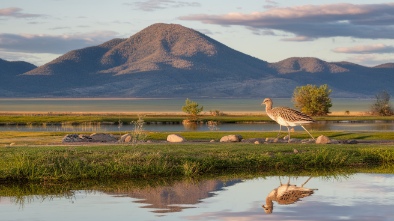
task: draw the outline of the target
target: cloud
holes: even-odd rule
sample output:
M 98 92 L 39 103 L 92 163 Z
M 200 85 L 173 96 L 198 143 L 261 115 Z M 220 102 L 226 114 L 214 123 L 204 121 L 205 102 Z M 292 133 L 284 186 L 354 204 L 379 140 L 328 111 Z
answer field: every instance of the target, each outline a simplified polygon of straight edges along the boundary
M 308 39 L 312 39 L 341 36 L 342 37 L 348 37 L 374 39 L 394 39 L 394 3 L 380 4 L 361 4 L 357 5 L 353 4 L 342 3 L 340 4 L 316 5 L 308 5 L 289 7 L 276 7 L 260 12 L 255 12 L 247 14 L 239 13 L 230 13 L 221 15 L 196 14 L 179 17 L 180 20 L 186 20 L 199 21 L 208 24 L 214 24 L 226 26 L 235 25 L 244 26 L 250 28 L 281 31 L 304 37 Z
M 47 53 L 62 54 L 71 50 L 77 49 L 99 44 L 116 37 L 117 33 L 110 31 L 98 31 L 100 32 L 95 32 L 79 34 L 67 35 L 28 35 L 8 34 L 6 33 L 0 34 L 0 50 L 3 50 L 13 52 L 38 53 Z
M 301 42 L 308 41 L 312 41 L 315 39 L 307 36 L 295 36 L 297 37 L 284 38 L 281 40 L 286 41 L 290 41 Z
M 22 9 L 20 8 L 15 7 L 11 7 L 9 8 L 0 8 L 0 17 L 5 17 L 22 18 L 29 18 L 42 17 L 45 15 L 37 14 L 21 13 Z
M 366 66 L 370 66 L 370 67 L 386 63 L 393 63 L 393 60 L 391 56 L 385 57 L 379 56 L 375 54 L 359 54 L 355 56 L 350 56 L 344 59 L 353 63 L 360 64 L 362 64 Z
M 266 4 L 267 5 L 262 6 L 267 9 L 275 8 L 279 5 L 278 4 L 276 1 L 270 0 L 265 0 Z
M 383 44 L 374 44 L 372 45 L 362 45 L 351 47 L 339 47 L 332 50 L 333 52 L 342 53 L 362 54 L 379 53 L 379 54 L 384 53 L 394 53 L 394 46 L 391 46 Z
M 144 1 L 140 1 L 132 3 L 127 3 L 128 5 L 132 5 L 136 7 L 136 9 L 142 10 L 145 11 L 153 11 L 161 9 L 171 8 L 176 7 L 174 8 L 185 7 L 199 7 L 201 3 L 195 2 L 180 1 L 168 0 L 146 0 Z

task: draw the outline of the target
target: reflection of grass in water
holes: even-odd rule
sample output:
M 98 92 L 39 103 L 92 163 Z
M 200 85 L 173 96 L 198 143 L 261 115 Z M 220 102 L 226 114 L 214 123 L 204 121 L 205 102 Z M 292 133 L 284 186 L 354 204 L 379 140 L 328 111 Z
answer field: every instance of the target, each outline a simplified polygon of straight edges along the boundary
M 257 177 L 262 177 L 255 174 L 231 174 L 231 175 L 208 177 L 192 178 L 179 179 L 173 178 L 138 179 L 125 179 L 119 180 L 115 179 L 99 180 L 88 180 L 64 182 L 23 183 L 6 183 L 0 184 L 0 196 L 5 197 L 10 197 L 12 202 L 22 207 L 37 200 L 41 202 L 44 201 L 49 201 L 58 198 L 64 198 L 74 202 L 75 198 L 75 190 L 82 190 L 88 193 L 94 193 L 97 191 L 112 194 L 121 194 L 123 195 L 135 192 L 141 193 L 142 192 L 149 193 L 159 191 L 163 188 L 167 189 L 176 186 L 180 192 L 184 192 L 178 188 L 186 188 L 188 189 L 183 191 L 188 191 L 194 187 L 200 191 L 206 190 L 200 185 L 206 183 L 210 184 L 219 182 L 225 184 L 229 181 L 230 185 L 234 180 L 238 181 L 246 179 L 253 179 Z M 347 179 L 351 174 L 340 172 L 338 173 L 327 173 L 315 174 L 311 173 L 301 174 L 276 174 L 279 176 L 291 176 L 295 178 L 302 176 L 316 176 L 321 179 L 326 181 Z M 216 190 L 212 189 L 212 185 L 208 185 L 209 191 Z

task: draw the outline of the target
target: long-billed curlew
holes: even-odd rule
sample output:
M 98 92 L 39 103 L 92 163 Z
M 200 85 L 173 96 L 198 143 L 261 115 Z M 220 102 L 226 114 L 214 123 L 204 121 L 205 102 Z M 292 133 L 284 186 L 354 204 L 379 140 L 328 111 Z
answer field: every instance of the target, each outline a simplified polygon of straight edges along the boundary
M 281 126 L 286 126 L 288 130 L 288 133 L 289 137 L 288 142 L 290 142 L 290 128 L 288 127 L 293 127 L 298 125 L 302 127 L 312 138 L 314 140 L 315 140 L 313 136 L 307 131 L 303 125 L 303 124 L 307 124 L 315 122 L 311 117 L 305 114 L 293 109 L 285 107 L 278 107 L 272 108 L 273 103 L 271 99 L 269 98 L 265 98 L 262 104 L 266 105 L 265 109 L 267 114 L 271 119 L 275 121 L 280 125 L 280 129 L 278 133 L 277 137 L 279 137 L 281 130 Z
M 288 182 L 288 184 L 282 184 L 281 180 L 280 182 L 280 186 L 271 191 L 266 198 L 266 204 L 262 206 L 267 214 L 271 214 L 273 211 L 273 201 L 275 201 L 279 204 L 284 205 L 292 204 L 298 201 L 302 198 L 307 197 L 313 194 L 316 189 L 312 189 L 306 188 L 303 186 L 313 177 L 309 177 L 299 188 L 295 185 L 290 184 L 290 176 Z

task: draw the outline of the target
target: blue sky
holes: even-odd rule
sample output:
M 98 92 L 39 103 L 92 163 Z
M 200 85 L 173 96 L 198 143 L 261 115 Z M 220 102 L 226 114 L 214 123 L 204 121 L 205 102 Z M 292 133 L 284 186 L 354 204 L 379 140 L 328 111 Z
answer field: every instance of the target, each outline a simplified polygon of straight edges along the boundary
M 127 38 L 154 23 L 176 23 L 197 30 L 234 49 L 269 62 L 276 62 L 291 57 L 316 57 L 326 61 L 348 61 L 367 66 L 371 66 L 394 61 L 394 1 L 358 0 L 340 1 L 313 0 L 315 1 L 253 0 L 234 1 L 230 0 L 115 0 L 108 1 L 99 0 L 0 0 L 0 58 L 11 61 L 22 60 L 38 65 L 42 65 L 71 50 L 97 45 L 114 38 Z

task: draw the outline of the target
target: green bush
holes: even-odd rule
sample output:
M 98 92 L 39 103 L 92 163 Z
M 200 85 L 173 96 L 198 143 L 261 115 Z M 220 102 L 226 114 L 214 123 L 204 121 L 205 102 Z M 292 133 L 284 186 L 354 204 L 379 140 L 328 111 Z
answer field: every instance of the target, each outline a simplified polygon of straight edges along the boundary
M 328 88 L 327 84 L 322 85 L 318 87 L 316 85 L 312 85 L 308 84 L 309 85 L 297 87 L 294 91 L 292 99 L 296 108 L 300 109 L 304 113 L 313 116 L 324 116 L 331 112 L 328 111 L 332 105 L 331 98 L 329 97 L 332 90 Z
M 390 116 L 394 114 L 394 112 L 390 104 L 390 95 L 387 91 L 383 91 L 375 95 L 376 101 L 371 106 L 371 114 L 375 115 L 384 116 Z
M 188 114 L 189 114 L 189 120 L 192 121 L 196 121 L 198 120 L 198 116 L 203 110 L 203 106 L 199 107 L 199 105 L 198 103 L 188 99 L 188 97 L 185 102 L 185 106 L 182 107 L 182 111 Z

